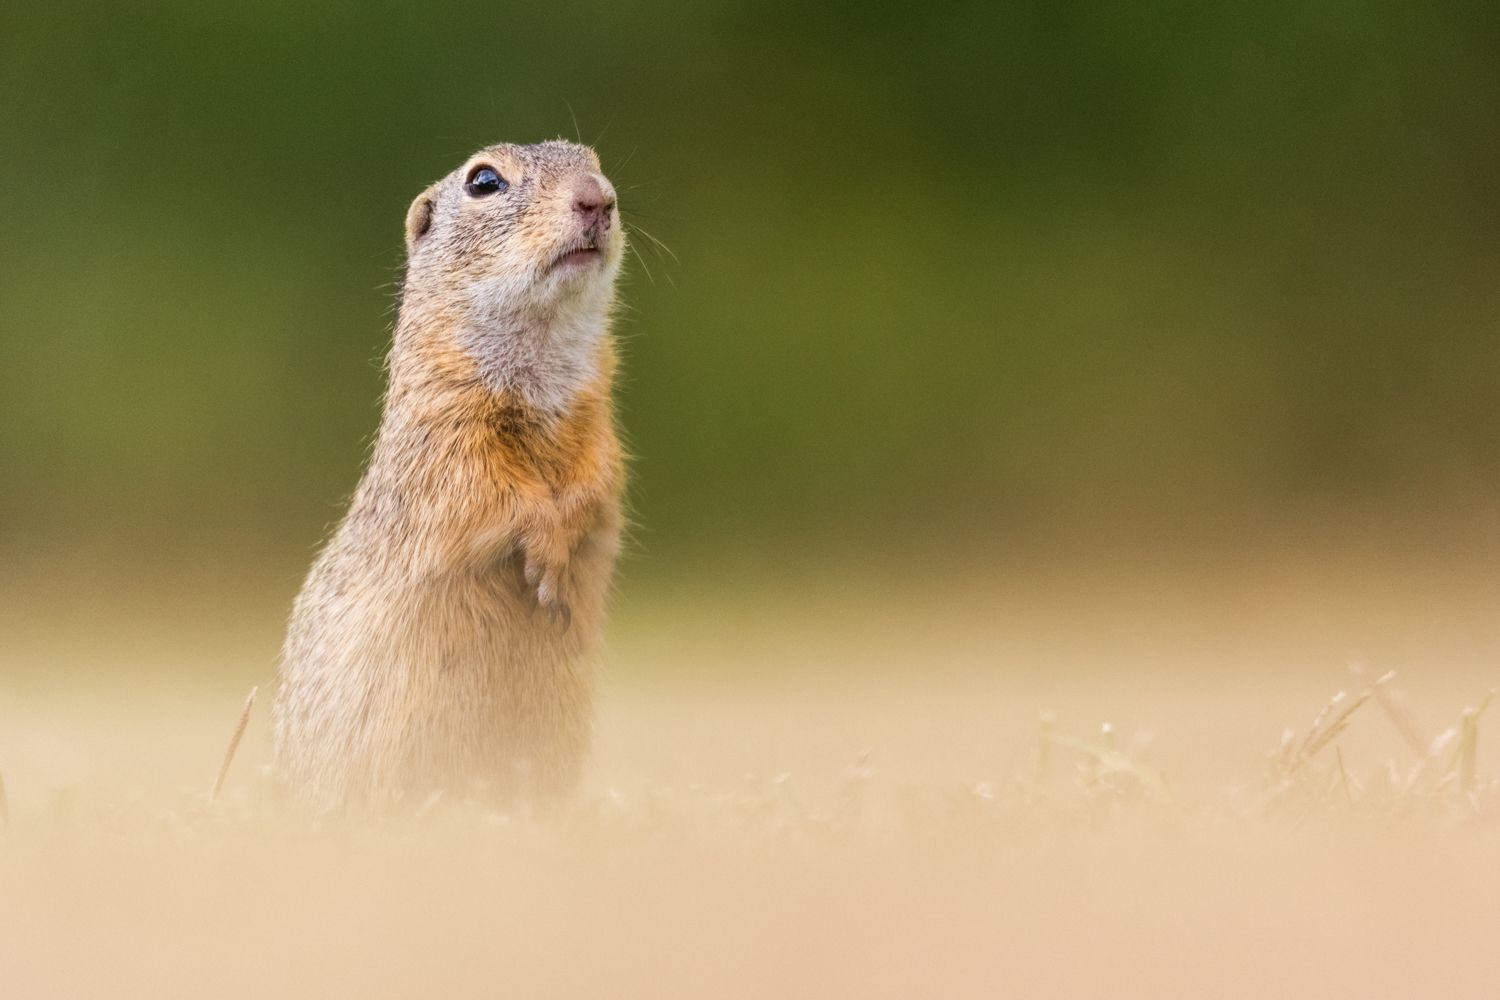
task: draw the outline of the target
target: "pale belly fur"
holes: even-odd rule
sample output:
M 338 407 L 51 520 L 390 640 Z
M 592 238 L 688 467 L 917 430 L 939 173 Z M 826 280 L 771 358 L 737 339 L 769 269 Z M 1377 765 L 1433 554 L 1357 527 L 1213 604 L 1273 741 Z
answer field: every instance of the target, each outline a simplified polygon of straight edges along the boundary
M 579 566 L 567 625 L 537 608 L 514 557 L 498 560 L 486 568 L 462 570 L 415 580 L 398 576 L 375 586 L 350 583 L 370 574 L 342 566 L 336 543 L 319 561 L 298 600 L 287 639 L 274 723 L 277 781 L 293 799 L 319 809 L 425 800 L 435 793 L 508 802 L 519 796 L 536 801 L 565 795 L 575 783 L 590 738 L 593 665 L 590 654 L 602 630 L 609 566 Z M 613 546 L 599 538 L 579 551 L 576 560 L 613 562 Z

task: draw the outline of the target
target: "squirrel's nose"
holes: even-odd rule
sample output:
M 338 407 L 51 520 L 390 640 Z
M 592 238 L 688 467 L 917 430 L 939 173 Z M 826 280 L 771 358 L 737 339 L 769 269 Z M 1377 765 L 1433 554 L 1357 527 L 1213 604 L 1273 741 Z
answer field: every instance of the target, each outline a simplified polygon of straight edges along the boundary
M 610 213 L 615 203 L 614 191 L 595 174 L 588 174 L 576 181 L 573 188 L 573 211 L 581 217 L 588 228 L 602 224 L 608 226 Z

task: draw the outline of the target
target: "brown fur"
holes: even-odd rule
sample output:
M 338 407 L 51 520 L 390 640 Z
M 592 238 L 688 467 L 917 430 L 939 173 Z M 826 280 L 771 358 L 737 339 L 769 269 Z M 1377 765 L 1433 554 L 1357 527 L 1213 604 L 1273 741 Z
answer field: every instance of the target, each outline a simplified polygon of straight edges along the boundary
M 293 797 L 318 808 L 409 800 L 440 790 L 545 798 L 567 793 L 577 778 L 589 741 L 592 685 L 589 655 L 599 641 L 621 524 L 622 459 L 610 400 L 616 360 L 608 326 L 623 239 L 615 209 L 608 208 L 597 259 L 570 271 L 550 266 L 577 238 L 581 221 L 572 199 L 586 176 L 602 182 L 592 150 L 556 142 L 486 149 L 416 199 L 407 217 L 408 271 L 391 355 L 385 408 L 373 454 L 347 514 L 317 560 L 295 604 L 284 650 L 274 721 L 277 777 Z M 506 193 L 473 199 L 462 186 L 476 163 L 493 164 L 511 185 Z

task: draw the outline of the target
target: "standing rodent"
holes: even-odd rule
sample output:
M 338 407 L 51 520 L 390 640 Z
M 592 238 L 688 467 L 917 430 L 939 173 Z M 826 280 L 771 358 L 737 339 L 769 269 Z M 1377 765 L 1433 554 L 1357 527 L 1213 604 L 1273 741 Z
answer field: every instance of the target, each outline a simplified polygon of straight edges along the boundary
M 295 603 L 284 647 L 274 716 L 275 772 L 288 795 L 319 810 L 420 800 L 436 791 L 545 800 L 568 793 L 577 779 L 591 734 L 592 652 L 600 637 L 621 528 L 622 456 L 614 425 L 611 391 L 616 362 L 609 324 L 625 241 L 611 188 L 592 149 L 562 141 L 485 148 L 416 198 L 406 217 L 407 263 L 382 418 L 371 459 L 344 518 L 318 557 Z

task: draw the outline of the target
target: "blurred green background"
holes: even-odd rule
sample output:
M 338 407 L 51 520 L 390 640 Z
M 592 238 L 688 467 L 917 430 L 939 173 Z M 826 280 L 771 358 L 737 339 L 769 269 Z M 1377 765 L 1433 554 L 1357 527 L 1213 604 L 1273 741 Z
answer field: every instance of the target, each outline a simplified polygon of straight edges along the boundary
M 1495 4 L 1094 2 L 913 6 L 763 2 L 538 4 L 76 3 L 0 7 L 0 559 L 17 576 L 232 565 L 283 599 L 356 479 L 376 418 L 407 203 L 483 143 L 578 134 L 597 144 L 636 235 L 620 325 L 629 370 L 620 401 L 635 456 L 636 577 L 666 579 L 705 558 L 815 565 L 873 551 L 922 556 L 1044 549 L 1058 539 L 1124 539 L 1159 547 L 1247 545 L 1255 533 L 1371 516 L 1493 539 L 1500 458 L 1500 14 Z

